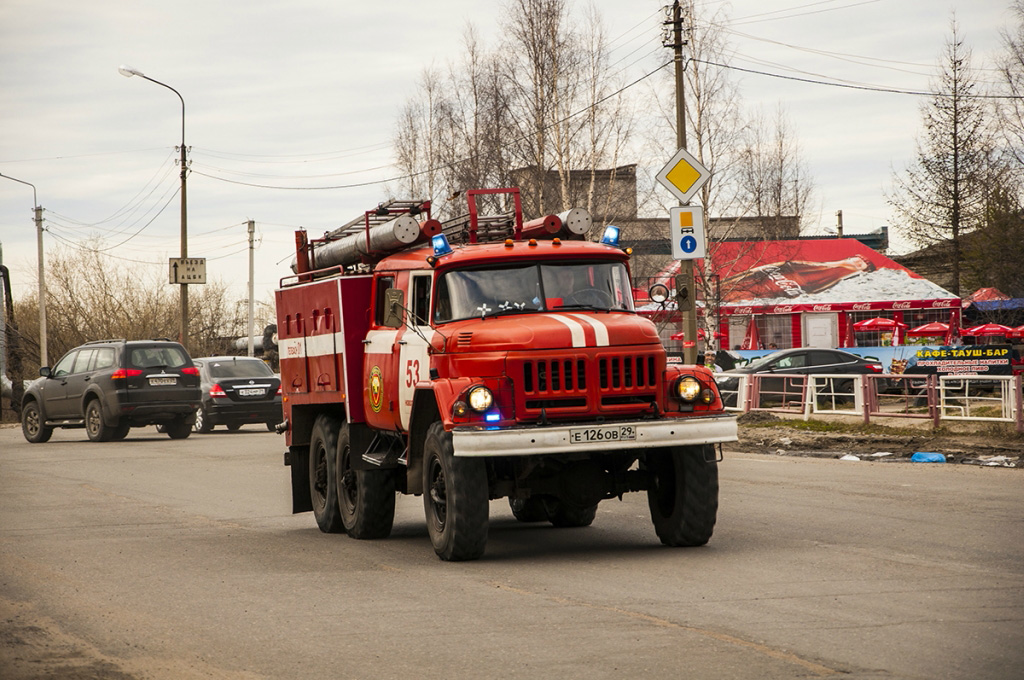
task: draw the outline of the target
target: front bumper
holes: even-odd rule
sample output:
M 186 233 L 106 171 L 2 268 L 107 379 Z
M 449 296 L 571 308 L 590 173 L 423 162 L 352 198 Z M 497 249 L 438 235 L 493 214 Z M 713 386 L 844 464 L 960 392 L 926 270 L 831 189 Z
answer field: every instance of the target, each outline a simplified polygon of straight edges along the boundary
M 710 444 L 737 441 L 737 417 L 730 415 L 717 415 L 664 420 L 552 426 L 528 426 L 498 429 L 489 429 L 477 427 L 456 427 L 453 432 L 454 455 L 465 457 L 503 457 L 602 451 L 620 451 L 630 448 L 648 448 Z M 588 441 L 584 443 L 573 443 L 580 430 L 604 430 L 627 426 L 635 429 L 635 439 L 627 440 Z

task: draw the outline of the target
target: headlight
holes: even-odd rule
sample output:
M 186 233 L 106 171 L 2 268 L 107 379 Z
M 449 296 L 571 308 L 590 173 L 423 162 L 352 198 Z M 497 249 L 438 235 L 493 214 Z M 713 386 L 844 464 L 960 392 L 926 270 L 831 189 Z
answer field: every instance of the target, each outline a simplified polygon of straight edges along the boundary
M 684 402 L 691 403 L 695 401 L 701 393 L 702 387 L 701 383 L 694 376 L 683 376 L 677 380 L 675 387 L 677 397 Z
M 471 388 L 468 394 L 468 401 L 470 408 L 477 412 L 483 412 L 489 409 L 493 404 L 493 394 L 487 387 L 481 386 L 476 386 Z

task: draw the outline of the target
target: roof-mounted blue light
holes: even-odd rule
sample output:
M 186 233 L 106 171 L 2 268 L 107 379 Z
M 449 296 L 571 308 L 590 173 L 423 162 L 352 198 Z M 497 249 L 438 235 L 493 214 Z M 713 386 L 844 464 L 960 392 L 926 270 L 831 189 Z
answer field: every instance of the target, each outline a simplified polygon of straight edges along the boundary
M 432 243 L 434 255 L 440 257 L 454 252 L 445 235 L 442 233 L 432 237 Z
M 601 242 L 603 244 L 618 247 L 619 244 L 620 228 L 612 225 L 608 225 L 605 230 Z

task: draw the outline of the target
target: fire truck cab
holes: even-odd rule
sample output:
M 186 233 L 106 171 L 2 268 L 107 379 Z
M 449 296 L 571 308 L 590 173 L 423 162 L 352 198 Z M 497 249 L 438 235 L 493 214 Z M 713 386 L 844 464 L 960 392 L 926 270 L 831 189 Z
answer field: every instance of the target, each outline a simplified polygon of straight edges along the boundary
M 654 325 L 634 311 L 627 252 L 610 239 L 597 243 L 579 240 L 591 224 L 582 210 L 523 223 L 516 190 L 502 190 L 515 197 L 516 210 L 499 220 L 477 216 L 473 193 L 469 192 L 469 216 L 443 224 L 429 218 L 429 203 L 405 202 L 376 209 L 319 242 L 308 243 L 303 232 L 297 234 L 296 272 L 276 291 L 286 442 L 285 464 L 291 467 L 294 512 L 312 510 L 320 530 L 365 539 L 386 537 L 392 529 L 396 493 L 422 495 L 429 535 L 436 553 L 443 560 L 478 559 L 485 551 L 490 500 L 508 498 L 514 516 L 524 522 L 547 521 L 557 526 L 586 526 L 593 522 L 599 501 L 646 490 L 656 535 L 668 546 L 703 546 L 712 535 L 718 505 L 717 454 L 713 445 L 736 439 L 736 418 L 726 414 L 712 374 L 704 367 L 669 364 Z

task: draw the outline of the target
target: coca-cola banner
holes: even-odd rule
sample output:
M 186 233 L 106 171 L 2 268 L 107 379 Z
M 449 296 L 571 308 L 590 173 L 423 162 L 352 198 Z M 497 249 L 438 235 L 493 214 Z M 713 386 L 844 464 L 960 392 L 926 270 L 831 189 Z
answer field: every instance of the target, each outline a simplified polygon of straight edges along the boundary
M 959 298 L 854 239 L 832 239 L 726 242 L 718 243 L 711 256 L 714 269 L 720 283 L 720 300 L 734 313 L 786 313 L 810 311 L 870 310 L 932 307 L 947 308 L 959 305 Z
M 912 345 L 901 345 L 893 347 L 859 347 L 843 348 L 846 352 L 880 363 L 886 373 L 897 374 L 983 375 L 1010 375 L 1017 366 L 1018 360 L 1011 345 L 968 345 L 964 346 Z M 736 350 L 731 353 L 739 357 L 738 365 L 743 365 L 772 352 L 771 350 Z

